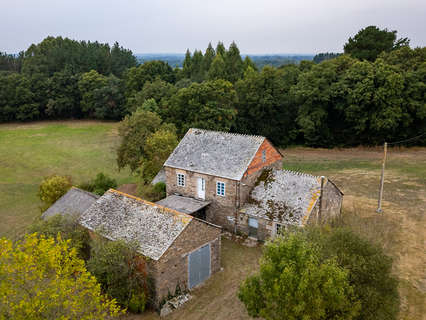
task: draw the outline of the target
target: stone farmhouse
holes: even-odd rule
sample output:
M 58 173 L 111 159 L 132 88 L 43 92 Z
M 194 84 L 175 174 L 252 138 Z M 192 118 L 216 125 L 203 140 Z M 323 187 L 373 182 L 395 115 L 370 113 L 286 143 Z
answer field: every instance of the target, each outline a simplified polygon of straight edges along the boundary
M 282 170 L 283 155 L 264 137 L 195 129 L 190 129 L 164 164 L 162 172 L 155 178 L 153 182 L 165 181 L 167 197 L 157 203 L 164 206 L 199 218 L 220 226 L 231 232 L 246 234 L 258 240 L 264 240 L 277 234 L 279 229 L 292 225 L 302 226 L 307 223 L 324 221 L 338 214 L 341 208 L 343 193 L 328 179 Z

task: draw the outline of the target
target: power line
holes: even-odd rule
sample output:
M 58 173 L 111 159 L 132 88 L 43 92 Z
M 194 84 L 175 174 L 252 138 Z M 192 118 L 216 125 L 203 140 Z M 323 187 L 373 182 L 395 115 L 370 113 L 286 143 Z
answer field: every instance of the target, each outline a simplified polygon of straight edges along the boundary
M 417 136 L 407 139 L 395 142 L 387 143 L 387 145 L 393 145 L 402 143 L 415 140 L 421 137 L 426 135 L 426 132 L 423 133 Z

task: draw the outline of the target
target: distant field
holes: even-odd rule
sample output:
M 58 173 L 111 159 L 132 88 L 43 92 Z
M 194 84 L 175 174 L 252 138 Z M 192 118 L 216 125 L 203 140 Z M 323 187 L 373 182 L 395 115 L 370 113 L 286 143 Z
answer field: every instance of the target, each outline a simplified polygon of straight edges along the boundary
M 62 122 L 41 122 L 26 124 L 0 124 L 0 236 L 12 236 L 22 231 L 40 212 L 39 207 L 40 203 L 36 195 L 38 186 L 43 177 L 53 174 L 70 175 L 73 179 L 73 183 L 77 184 L 92 178 L 99 172 L 103 172 L 117 179 L 119 183 L 125 183 L 132 182 L 129 172 L 125 170 L 119 173 L 116 168 L 115 157 L 115 147 L 118 141 L 116 131 L 118 123 L 87 121 L 66 121 Z

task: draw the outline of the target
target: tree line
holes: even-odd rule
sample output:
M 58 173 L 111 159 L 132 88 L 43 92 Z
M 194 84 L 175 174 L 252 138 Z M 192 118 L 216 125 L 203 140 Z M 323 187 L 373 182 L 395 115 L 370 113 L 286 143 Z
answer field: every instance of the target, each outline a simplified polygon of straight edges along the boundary
M 182 68 L 173 68 L 163 61 L 150 61 L 138 65 L 131 51 L 123 48 L 116 42 L 112 48 L 107 44 L 49 37 L 18 55 L 0 54 L 0 122 L 49 119 L 86 118 L 109 120 L 120 120 L 140 108 L 157 114 L 163 122 L 175 125 L 178 136 L 182 136 L 190 127 L 229 131 L 266 136 L 278 146 L 301 144 L 318 147 L 373 145 L 409 138 L 425 131 L 426 127 L 425 83 L 426 73 L 426 48 L 410 48 L 408 39 L 396 39 L 396 32 L 371 26 L 360 31 L 344 45 L 344 54 L 329 53 L 318 55 L 316 62 L 308 61 L 276 67 L 266 66 L 259 71 L 250 57 L 242 58 L 239 50 L 234 41 L 227 49 L 220 41 L 214 49 L 210 43 L 205 51 L 186 52 Z M 426 144 L 425 137 L 418 144 Z

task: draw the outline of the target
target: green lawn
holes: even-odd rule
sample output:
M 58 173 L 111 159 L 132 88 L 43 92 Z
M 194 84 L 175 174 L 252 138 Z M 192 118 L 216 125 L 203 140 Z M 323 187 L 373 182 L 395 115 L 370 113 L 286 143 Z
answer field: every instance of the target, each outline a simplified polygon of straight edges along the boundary
M 53 174 L 71 175 L 74 185 L 94 177 L 98 172 L 103 172 L 117 179 L 119 184 L 135 181 L 127 170 L 118 172 L 115 160 L 115 148 L 118 142 L 117 131 L 117 123 L 107 122 L 81 121 L 65 121 L 63 122 L 40 122 L 28 124 L 6 124 L 0 125 L 0 204 L 0 236 L 13 236 L 23 230 L 40 212 L 39 208 L 40 203 L 37 197 L 37 188 L 43 177 Z

